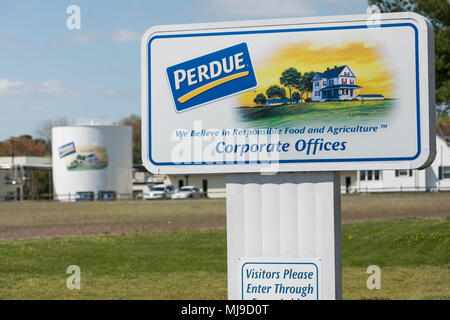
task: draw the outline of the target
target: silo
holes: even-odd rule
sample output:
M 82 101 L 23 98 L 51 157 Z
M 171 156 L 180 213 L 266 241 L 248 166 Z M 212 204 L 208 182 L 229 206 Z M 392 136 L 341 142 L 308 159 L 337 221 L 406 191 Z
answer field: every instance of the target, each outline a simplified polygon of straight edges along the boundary
M 77 126 L 53 127 L 52 132 L 52 144 L 53 178 L 55 199 L 63 201 L 74 201 L 80 192 L 97 197 L 99 192 L 108 191 L 114 191 L 120 199 L 131 198 L 132 194 L 132 127 L 128 126 L 104 125 L 81 125 Z

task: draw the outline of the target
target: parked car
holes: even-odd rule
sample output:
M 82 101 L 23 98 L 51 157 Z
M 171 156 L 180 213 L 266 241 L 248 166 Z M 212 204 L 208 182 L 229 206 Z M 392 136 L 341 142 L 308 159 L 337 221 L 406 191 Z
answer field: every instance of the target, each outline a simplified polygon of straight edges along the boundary
M 160 185 L 155 185 L 151 187 L 149 193 L 144 194 L 144 199 L 146 200 L 159 199 L 170 199 L 172 194 L 174 193 L 175 189 L 172 185 L 168 185 L 158 184 Z
M 97 196 L 97 200 L 100 201 L 107 201 L 116 200 L 117 196 L 115 191 L 99 191 Z
M 198 188 L 194 186 L 183 186 L 176 192 L 172 195 L 172 199 L 180 199 L 195 198 L 199 198 L 203 197 L 203 192 Z
M 94 199 L 94 192 L 76 192 L 75 200 L 78 201 L 93 201 Z

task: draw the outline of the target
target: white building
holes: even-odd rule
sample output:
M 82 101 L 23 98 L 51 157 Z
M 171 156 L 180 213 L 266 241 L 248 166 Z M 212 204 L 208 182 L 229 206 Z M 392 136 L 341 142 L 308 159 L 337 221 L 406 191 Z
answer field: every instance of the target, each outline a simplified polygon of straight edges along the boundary
M 450 190 L 450 137 L 445 137 L 437 136 L 436 143 L 436 157 L 434 161 L 431 166 L 426 169 L 426 177 L 427 183 L 429 187 L 433 187 L 440 190 Z
M 169 175 L 170 184 L 171 184 L 178 189 L 182 187 L 182 186 L 191 185 L 195 186 L 202 190 L 208 198 L 224 198 L 226 195 L 226 174 L 192 174 L 190 175 Z
M 75 201 L 84 193 L 91 199 L 105 193 L 114 194 L 121 199 L 132 199 L 132 130 L 131 126 L 107 125 L 77 125 L 75 126 L 52 127 L 52 152 L 53 180 L 55 199 L 62 201 Z
M 326 101 L 330 101 L 351 100 L 356 98 L 356 90 L 362 89 L 360 86 L 356 85 L 356 77 L 347 65 L 339 67 L 335 65 L 333 69 L 328 68 L 323 73 L 319 72 L 316 72 L 313 78 L 311 100 L 323 102 Z
M 437 154 L 435 159 L 431 166 L 423 170 L 374 170 L 352 171 L 343 171 L 340 173 L 341 185 L 341 193 L 389 192 L 437 191 L 450 191 L 450 136 L 446 139 L 437 135 L 436 141 L 437 147 Z M 204 175 L 197 174 L 195 175 L 170 175 L 168 178 L 171 184 L 178 188 L 184 185 L 194 185 L 201 189 L 206 190 L 209 198 L 226 197 L 226 174 Z
M 143 195 L 149 193 L 152 186 L 159 184 L 171 184 L 171 182 L 167 176 L 163 175 L 154 175 L 146 171 L 142 165 L 135 165 L 133 172 L 133 188 L 132 186 L 133 194 L 133 199 L 142 199 Z
M 358 171 L 356 177 L 356 183 L 352 183 L 348 193 L 359 192 L 392 192 L 415 191 L 450 191 L 450 139 L 444 137 L 436 136 L 436 148 L 437 152 L 436 157 L 431 166 L 423 170 L 372 170 Z M 341 187 L 342 185 L 342 178 L 345 173 L 341 173 Z

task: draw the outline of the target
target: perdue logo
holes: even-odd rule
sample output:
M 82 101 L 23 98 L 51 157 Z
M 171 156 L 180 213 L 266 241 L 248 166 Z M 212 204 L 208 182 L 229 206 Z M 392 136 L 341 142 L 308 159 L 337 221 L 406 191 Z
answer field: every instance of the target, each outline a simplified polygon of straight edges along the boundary
M 246 43 L 242 43 L 193 59 L 167 68 L 167 73 L 177 111 L 183 111 L 187 109 L 254 88 L 257 86 L 257 82 Z
M 59 157 L 62 158 L 66 157 L 67 156 L 76 152 L 75 144 L 72 142 L 69 143 L 59 147 L 58 149 L 59 153 Z

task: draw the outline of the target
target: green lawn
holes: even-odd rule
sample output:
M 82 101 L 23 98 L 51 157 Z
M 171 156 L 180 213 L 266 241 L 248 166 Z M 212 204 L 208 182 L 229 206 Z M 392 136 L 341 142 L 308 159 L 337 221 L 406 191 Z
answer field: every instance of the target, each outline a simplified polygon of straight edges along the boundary
M 0 299 L 226 299 L 226 228 L 207 229 L 139 232 L 85 236 L 75 236 L 55 238 L 0 241 Z M 388 219 L 378 221 L 344 223 L 342 230 L 343 264 L 343 294 L 345 299 L 381 298 L 386 299 L 450 299 L 449 243 L 450 219 Z M 367 290 L 366 285 L 366 267 L 374 264 L 381 267 L 381 290 Z M 78 265 L 81 269 L 81 290 L 69 290 L 66 286 L 66 268 L 70 265 Z
M 360 122 L 378 120 L 384 119 L 389 113 L 395 105 L 395 100 L 380 100 L 378 101 L 366 101 L 363 103 L 360 101 L 339 101 L 317 102 L 311 102 L 268 107 L 243 107 L 237 108 L 237 115 L 242 121 L 247 122 L 253 127 L 290 126 L 298 127 L 318 123 L 331 122 L 335 123 L 352 121 L 357 120 Z

